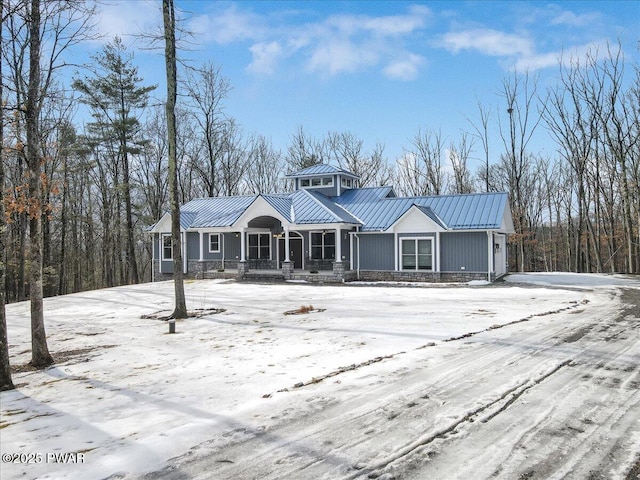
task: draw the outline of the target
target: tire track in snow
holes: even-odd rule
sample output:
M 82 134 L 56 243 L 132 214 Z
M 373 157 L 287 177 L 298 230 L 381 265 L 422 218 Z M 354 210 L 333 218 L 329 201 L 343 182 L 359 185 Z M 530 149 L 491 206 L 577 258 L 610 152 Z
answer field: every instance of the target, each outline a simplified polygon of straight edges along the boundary
M 352 480 L 366 475 L 370 478 L 377 478 L 383 473 L 378 471 L 410 454 L 416 450 L 425 446 L 453 432 L 461 425 L 472 421 L 482 413 L 492 408 L 502 404 L 497 410 L 491 413 L 486 417 L 481 419 L 481 422 L 485 423 L 504 411 L 521 396 L 529 390 L 547 379 L 572 362 L 572 359 L 568 359 L 558 365 L 549 371 L 533 379 L 528 380 L 515 387 L 511 388 L 503 393 L 499 398 L 491 402 L 484 404 L 473 410 L 468 412 L 461 418 L 453 422 L 448 426 L 436 432 L 420 438 L 399 450 L 374 466 L 366 468 L 346 478 Z
M 392 383 L 379 385 L 375 382 L 346 394 L 340 391 L 340 404 L 332 403 L 309 414 L 295 413 L 285 422 L 273 425 L 261 436 L 245 437 L 238 443 L 210 454 L 237 463 L 216 465 L 217 478 L 357 478 L 366 475 L 382 475 L 385 467 L 403 463 L 424 447 L 447 438 L 457 441 L 451 434 L 470 425 L 491 424 L 512 408 L 518 399 L 541 383 L 568 369 L 580 351 L 581 341 L 603 323 L 589 318 L 567 324 L 552 321 L 514 330 L 504 329 L 504 334 L 479 337 L 470 344 L 440 343 L 444 354 L 436 358 L 430 348 L 423 358 L 417 349 L 404 353 L 397 360 L 406 365 L 409 361 L 419 360 L 405 375 L 385 359 L 338 373 L 350 377 L 367 365 L 373 374 L 387 374 Z M 276 400 L 283 401 L 294 391 L 298 402 L 307 397 L 308 401 L 320 395 L 331 396 L 334 389 L 349 389 L 348 382 L 341 385 L 316 385 L 317 381 L 309 382 L 285 395 L 276 395 Z M 214 460 L 184 465 L 183 475 L 206 478 L 201 474 L 214 464 Z M 591 351 L 586 358 L 597 359 L 605 354 Z M 556 313 L 568 313 L 580 305 L 574 304 Z M 510 385 L 505 385 L 507 378 L 517 379 Z M 432 397 L 421 404 L 417 398 L 427 398 Z M 490 328 L 471 336 L 494 330 Z M 520 319 L 503 326 L 525 321 Z M 585 325 L 594 326 L 591 330 L 584 329 Z M 481 417 L 487 422 L 474 422 Z M 405 444 L 398 449 L 398 441 Z M 538 370 L 532 378 L 530 372 Z
M 290 387 L 286 387 L 276 391 L 279 393 L 287 392 L 291 389 L 296 389 L 319 383 L 329 378 L 367 366 L 378 362 L 396 357 L 407 353 L 405 350 L 391 354 L 377 357 L 355 364 L 339 368 L 326 374 L 314 377 L 310 380 L 299 382 Z M 528 321 L 532 319 L 562 313 L 576 308 L 589 302 L 584 300 L 582 302 L 572 301 L 572 305 L 551 311 L 542 312 L 530 315 L 524 318 L 501 324 L 494 325 L 482 330 L 466 333 L 462 335 L 448 338 L 441 341 L 443 342 L 451 342 L 469 338 L 483 333 Z M 436 342 L 429 342 L 412 350 L 419 350 L 437 346 Z M 270 398 L 273 394 L 267 393 L 262 398 Z M 576 338 L 581 338 L 585 333 L 574 335 L 580 335 Z

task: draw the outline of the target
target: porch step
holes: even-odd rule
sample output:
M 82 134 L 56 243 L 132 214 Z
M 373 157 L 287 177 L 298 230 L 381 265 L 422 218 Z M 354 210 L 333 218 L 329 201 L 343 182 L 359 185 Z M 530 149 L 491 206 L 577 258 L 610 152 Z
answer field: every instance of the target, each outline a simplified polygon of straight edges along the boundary
M 284 279 L 282 272 L 276 270 L 272 272 L 268 271 L 268 272 L 263 271 L 257 272 L 249 270 L 245 275 L 245 279 L 250 280 L 261 280 L 272 281 L 276 280 L 281 281 Z

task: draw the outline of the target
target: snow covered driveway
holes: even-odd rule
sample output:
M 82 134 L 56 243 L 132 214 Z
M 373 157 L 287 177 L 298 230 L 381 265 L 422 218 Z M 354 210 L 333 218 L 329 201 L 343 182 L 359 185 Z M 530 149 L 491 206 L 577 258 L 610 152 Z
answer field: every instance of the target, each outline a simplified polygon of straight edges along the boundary
M 188 308 L 224 308 L 225 312 L 177 322 L 177 334 L 170 335 L 165 321 L 140 319 L 141 315 L 171 308 L 172 283 L 114 288 L 45 300 L 50 349 L 59 364 L 43 372 L 25 371 L 13 375 L 18 390 L 2 393 L 1 454 L 42 454 L 42 462 L 1 464 L 2 478 L 65 478 L 340 479 L 625 478 L 640 458 L 640 283 L 625 277 L 553 275 L 512 275 L 508 283 L 489 286 L 317 286 L 297 284 L 262 285 L 219 281 L 195 281 L 187 284 Z M 29 361 L 28 304 L 8 305 L 10 355 L 13 366 Z M 77 464 L 64 463 L 50 453 L 76 453 Z M 298 315 L 283 314 L 309 304 L 316 310 Z

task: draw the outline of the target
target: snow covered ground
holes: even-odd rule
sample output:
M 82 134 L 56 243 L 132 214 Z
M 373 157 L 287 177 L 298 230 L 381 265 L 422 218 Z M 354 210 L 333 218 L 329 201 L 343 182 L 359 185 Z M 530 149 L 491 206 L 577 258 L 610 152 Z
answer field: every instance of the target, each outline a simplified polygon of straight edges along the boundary
M 169 334 L 167 322 L 140 316 L 171 309 L 173 286 L 170 282 L 113 288 L 45 299 L 48 345 L 58 364 L 43 371 L 22 370 L 13 377 L 17 390 L 1 393 L 0 451 L 2 479 L 67 478 L 338 479 L 624 478 L 640 459 L 640 282 L 632 277 L 564 274 L 517 274 L 496 285 L 354 285 L 258 284 L 211 280 L 186 283 L 188 309 L 225 308 L 224 312 L 176 322 L 177 334 Z M 21 303 L 7 306 L 11 365 L 22 367 L 30 360 L 29 304 Z M 310 304 L 315 310 L 293 316 L 284 313 Z

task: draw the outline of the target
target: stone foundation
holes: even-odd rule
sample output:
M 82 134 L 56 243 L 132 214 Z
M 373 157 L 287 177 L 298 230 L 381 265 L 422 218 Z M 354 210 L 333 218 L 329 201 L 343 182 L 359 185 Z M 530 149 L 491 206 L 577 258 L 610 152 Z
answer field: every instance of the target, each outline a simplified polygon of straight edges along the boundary
M 416 282 L 443 283 L 464 283 L 476 280 L 487 280 L 487 272 L 440 272 L 418 271 L 406 272 L 408 271 L 359 271 L 359 280 L 364 281 L 393 281 Z M 495 275 L 492 274 L 491 282 L 495 280 Z
M 301 280 L 313 283 L 340 283 L 359 280 L 364 281 L 415 282 L 442 283 L 465 283 L 475 280 L 487 281 L 487 272 L 441 272 L 419 271 L 362 271 L 358 272 L 349 270 L 349 262 L 333 262 L 330 269 L 321 270 L 313 274 L 308 271 L 302 272 L 293 270 L 293 262 L 282 262 L 282 270 L 267 268 L 260 270 L 273 270 L 274 274 L 281 274 L 284 280 Z M 254 268 L 250 261 L 242 262 L 235 260 L 224 262 L 225 269 L 238 272 L 222 271 L 222 260 L 188 260 L 188 272 L 184 278 L 200 279 L 207 278 L 235 278 L 241 280 L 247 279 L 249 274 Z M 173 273 L 159 273 L 159 260 L 153 260 L 154 281 L 164 281 L 173 279 Z M 492 283 L 497 278 L 493 273 L 491 277 Z M 321 264 L 326 267 L 326 263 Z

